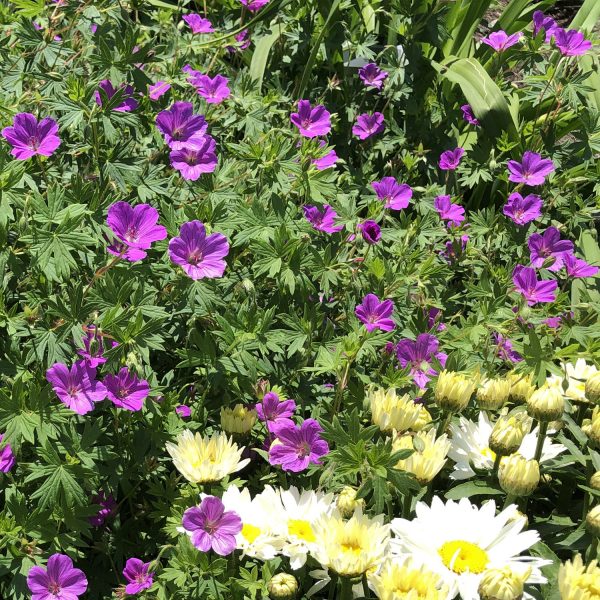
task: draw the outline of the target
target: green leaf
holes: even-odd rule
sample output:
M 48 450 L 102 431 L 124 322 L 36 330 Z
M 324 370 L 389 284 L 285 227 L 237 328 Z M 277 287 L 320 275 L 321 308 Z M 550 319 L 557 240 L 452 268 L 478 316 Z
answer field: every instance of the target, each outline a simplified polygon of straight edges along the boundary
M 249 69 L 249 73 L 253 80 L 255 80 L 259 89 L 262 87 L 262 83 L 268 60 L 271 49 L 274 43 L 279 39 L 286 29 L 285 25 L 279 24 L 272 24 L 272 28 L 278 28 L 271 33 L 260 38 L 256 44 Z
M 458 485 L 452 488 L 447 492 L 445 493 L 445 497 L 450 500 L 456 500 L 461 498 L 479 495 L 501 495 L 505 492 L 495 487 L 491 486 L 484 481 L 478 480 L 474 481 L 469 481 Z
M 597 0 L 585 0 L 583 4 L 571 22 L 568 28 L 582 30 L 591 31 L 596 25 L 600 17 L 600 2 Z

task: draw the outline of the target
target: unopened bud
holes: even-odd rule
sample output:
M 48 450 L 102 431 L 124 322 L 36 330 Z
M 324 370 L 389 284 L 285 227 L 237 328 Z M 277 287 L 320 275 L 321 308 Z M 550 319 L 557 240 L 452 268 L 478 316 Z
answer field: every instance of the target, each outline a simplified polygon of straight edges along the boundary
M 556 385 L 546 383 L 540 388 L 533 393 L 527 401 L 527 411 L 529 415 L 538 420 L 544 422 L 548 422 L 559 419 L 562 415 L 564 410 L 564 399 L 560 388 Z
M 364 507 L 364 500 L 360 499 L 356 500 L 357 491 L 353 488 L 348 486 L 343 488 L 337 498 L 336 506 L 342 516 L 347 519 L 351 518 L 357 507 Z
M 588 512 L 586 516 L 586 520 L 585 525 L 588 532 L 595 537 L 600 537 L 600 505 L 597 505 Z
M 534 459 L 529 460 L 518 454 L 512 454 L 511 456 L 505 457 L 501 460 L 498 475 L 500 485 L 506 493 L 518 497 L 522 497 L 530 495 L 538 486 L 540 478 L 539 463 Z
M 276 600 L 291 600 L 296 597 L 298 589 L 298 583 L 296 579 L 293 575 L 285 573 L 279 573 L 272 577 L 267 584 L 267 588 L 271 599 Z
M 493 379 L 484 379 L 481 385 L 477 390 L 476 399 L 478 404 L 482 409 L 489 410 L 498 410 L 507 402 L 511 388 L 511 382 L 507 379 L 499 378 Z
M 439 407 L 450 412 L 460 412 L 467 406 L 475 388 L 475 382 L 460 373 L 451 372 L 444 370 L 439 374 L 435 389 L 435 400 Z

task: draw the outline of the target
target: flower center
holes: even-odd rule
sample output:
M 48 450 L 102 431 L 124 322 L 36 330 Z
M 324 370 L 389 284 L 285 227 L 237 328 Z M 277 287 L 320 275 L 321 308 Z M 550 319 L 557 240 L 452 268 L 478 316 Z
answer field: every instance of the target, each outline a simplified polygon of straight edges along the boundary
M 311 123 L 310 117 L 306 119 L 302 120 L 301 124 L 304 129 L 308 129 L 310 127 Z
M 49 583 L 48 588 L 48 592 L 53 595 L 58 596 L 61 592 L 61 587 L 59 583 L 52 580 Z
M 362 547 L 358 540 L 353 539 L 351 540 L 347 540 L 341 544 L 341 548 L 344 553 L 349 553 L 356 556 L 362 551 Z
M 145 583 L 147 578 L 147 575 L 144 573 L 138 573 L 135 577 L 135 581 L 138 583 Z
M 194 250 L 189 254 L 188 259 L 187 258 L 189 264 L 193 265 L 197 265 L 199 263 L 203 260 L 203 253 L 198 250 Z
M 74 398 L 78 396 L 79 392 L 79 387 L 75 385 L 72 385 L 72 386 L 68 388 L 68 394 L 72 397 Z
M 129 242 L 136 242 L 139 235 L 138 227 L 132 226 L 130 227 L 129 227 L 125 234 L 125 239 Z
M 185 156 L 185 161 L 187 165 L 193 166 L 196 164 L 197 160 L 198 157 L 196 152 L 194 151 L 188 151 L 186 155 Z
M 310 455 L 311 451 L 310 445 L 306 442 L 302 442 L 299 446 L 297 451 L 298 453 L 299 458 L 304 458 L 309 455 Z
M 118 395 L 120 398 L 124 398 L 128 396 L 129 395 L 129 391 L 128 388 L 124 387 L 120 387 L 118 391 Z
M 253 525 L 249 524 L 244 524 L 241 532 L 244 537 L 249 543 L 253 543 L 260 534 L 261 530 L 257 527 Z
M 487 448 L 481 448 L 480 453 L 483 457 L 492 460 L 490 461 L 495 461 L 496 455 L 489 447 L 485 447 Z
M 316 538 L 309 522 L 305 520 L 298 520 L 292 519 L 288 521 L 288 532 L 290 536 L 294 536 L 306 542 L 312 543 L 316 541 Z
M 483 572 L 489 562 L 487 553 L 477 545 L 467 541 L 461 540 L 452 540 L 445 543 L 437 550 L 445 566 L 456 574 L 460 574 L 467 572 L 478 574 Z
M 33 150 L 36 151 L 38 150 L 40 143 L 40 142 L 37 137 L 38 136 L 31 136 L 29 139 L 28 143 L 28 147 Z
M 216 521 L 211 521 L 207 520 L 204 526 L 204 531 L 210 535 L 213 535 L 218 531 L 220 522 Z

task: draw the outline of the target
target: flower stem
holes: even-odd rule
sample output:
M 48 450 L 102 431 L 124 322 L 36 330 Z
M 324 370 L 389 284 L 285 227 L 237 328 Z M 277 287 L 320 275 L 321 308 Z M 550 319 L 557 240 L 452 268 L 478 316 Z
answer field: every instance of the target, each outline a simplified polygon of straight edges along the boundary
M 493 474 L 496 475 L 497 475 L 502 457 L 502 455 L 498 454 L 496 454 L 493 467 Z
M 408 519 L 410 515 L 412 503 L 412 498 L 410 494 L 406 493 L 404 496 L 403 501 L 402 514 L 403 518 Z
M 340 600 L 352 600 L 353 597 L 352 592 L 352 583 L 349 577 L 340 577 L 340 597 L 339 595 Z
M 547 431 L 548 427 L 548 422 L 544 421 L 539 423 L 539 429 L 536 447 L 534 457 L 535 460 L 539 463 L 542 452 L 543 446 Z
M 586 553 L 586 562 L 588 563 L 595 559 L 596 559 L 597 555 L 598 543 L 598 537 L 594 535 L 592 542 L 588 548 L 587 552 Z

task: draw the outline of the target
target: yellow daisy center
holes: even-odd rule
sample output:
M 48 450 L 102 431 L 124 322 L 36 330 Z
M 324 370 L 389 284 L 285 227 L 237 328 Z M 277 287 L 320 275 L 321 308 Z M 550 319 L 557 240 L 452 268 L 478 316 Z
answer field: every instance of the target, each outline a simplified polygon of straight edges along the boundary
M 480 454 L 484 457 L 489 459 L 493 461 L 495 461 L 496 457 L 496 454 L 488 447 L 481 449 Z
M 347 540 L 341 544 L 341 548 L 344 552 L 349 553 L 356 555 L 360 554 L 362 550 L 359 540 Z
M 249 543 L 253 543 L 260 534 L 261 530 L 257 527 L 253 525 L 249 524 L 244 524 L 241 532 L 244 537 Z
M 309 522 L 305 520 L 298 520 L 292 519 L 288 521 L 288 529 L 289 535 L 294 536 L 306 542 L 311 543 L 317 541 L 315 536 L 312 528 Z
M 457 574 L 461 574 L 467 571 L 474 574 L 482 573 L 485 569 L 489 561 L 487 553 L 477 545 L 467 541 L 461 540 L 452 540 L 445 543 L 437 550 L 445 566 Z

